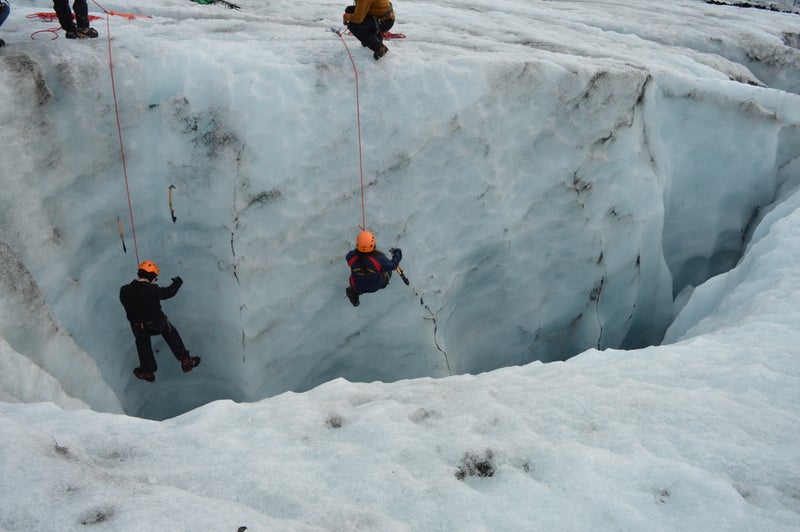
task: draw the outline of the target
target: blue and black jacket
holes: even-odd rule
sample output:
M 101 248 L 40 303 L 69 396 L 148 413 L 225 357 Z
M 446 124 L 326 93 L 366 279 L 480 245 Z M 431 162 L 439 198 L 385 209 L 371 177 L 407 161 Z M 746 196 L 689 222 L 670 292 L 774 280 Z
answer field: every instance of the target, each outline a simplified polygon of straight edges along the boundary
M 394 250 L 391 260 L 381 252 L 376 250 L 368 253 L 363 253 L 356 250 L 351 250 L 346 257 L 347 262 L 351 269 L 349 284 L 360 294 L 374 292 L 387 286 L 392 271 L 396 270 L 402 256 L 400 250 Z

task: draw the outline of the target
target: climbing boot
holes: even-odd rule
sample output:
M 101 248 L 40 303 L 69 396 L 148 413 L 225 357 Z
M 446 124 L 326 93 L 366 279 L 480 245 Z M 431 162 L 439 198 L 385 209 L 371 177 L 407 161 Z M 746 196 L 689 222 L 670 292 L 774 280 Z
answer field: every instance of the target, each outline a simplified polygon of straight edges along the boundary
M 388 52 L 388 48 L 384 45 L 381 45 L 376 51 L 375 49 L 373 56 L 375 60 L 379 60 L 382 57 Z
M 134 375 L 138 378 L 145 381 L 150 382 L 155 382 L 155 377 L 154 373 L 145 371 L 142 367 L 138 367 L 133 370 Z
M 188 373 L 195 367 L 199 365 L 201 361 L 201 358 L 196 356 L 194 357 L 188 357 L 181 360 L 181 365 L 183 373 Z
M 351 287 L 346 287 L 346 294 L 351 304 L 355 307 L 359 306 L 360 302 L 359 301 L 359 295 L 357 291 Z
M 65 35 L 67 39 L 74 39 L 97 38 L 99 33 L 93 28 L 89 27 L 90 28 L 77 28 L 76 31 L 67 31 Z

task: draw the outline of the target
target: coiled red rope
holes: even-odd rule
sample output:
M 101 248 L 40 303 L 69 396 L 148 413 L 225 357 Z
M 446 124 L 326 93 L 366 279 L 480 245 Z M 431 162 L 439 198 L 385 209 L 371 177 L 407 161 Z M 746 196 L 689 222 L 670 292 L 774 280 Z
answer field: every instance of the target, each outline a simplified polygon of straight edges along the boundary
M 48 22 L 52 22 L 57 20 L 57 14 L 54 12 L 39 12 L 26 15 L 26 18 L 36 18 Z M 57 27 L 40 30 L 31 33 L 30 38 L 36 40 L 35 35 L 46 32 L 52 34 L 51 39 L 52 40 L 58 39 L 58 32 L 62 28 Z M 94 15 L 89 15 L 88 18 L 91 21 L 99 20 L 101 17 Z

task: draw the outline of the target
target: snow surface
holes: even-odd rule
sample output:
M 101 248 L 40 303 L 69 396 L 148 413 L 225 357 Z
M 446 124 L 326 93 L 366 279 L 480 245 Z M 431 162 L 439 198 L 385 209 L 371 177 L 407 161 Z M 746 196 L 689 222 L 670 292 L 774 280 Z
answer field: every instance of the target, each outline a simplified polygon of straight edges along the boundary
M 800 18 L 795 14 L 688 2 L 526 1 L 398 2 L 396 28 L 409 38 L 387 42 L 391 52 L 378 63 L 350 36 L 346 47 L 328 27 L 340 27 L 342 4 L 239 1 L 241 11 L 177 0 L 103 3 L 104 9 L 153 17 L 98 19 L 99 40 L 74 42 L 31 33 L 55 25 L 25 16 L 51 7 L 18 0 L 1 32 L 9 47 L 0 50 L 0 146 L 0 264 L 0 528 L 10 530 L 237 530 L 695 530 L 800 530 L 800 488 L 798 320 L 800 313 Z M 116 292 L 134 276 L 137 259 L 158 261 L 163 281 L 180 274 L 186 284 L 164 307 L 202 366 L 184 376 L 159 338 L 157 383 L 135 380 L 136 353 Z M 402 247 L 409 288 L 398 280 L 354 309 L 343 296 L 348 272 L 344 258 L 362 221 L 355 86 L 348 48 L 358 69 L 366 222 L 383 249 Z M 109 68 L 109 33 L 133 218 L 129 214 Z M 174 185 L 175 224 L 166 203 L 168 186 Z M 123 225 L 126 254 L 116 230 Z

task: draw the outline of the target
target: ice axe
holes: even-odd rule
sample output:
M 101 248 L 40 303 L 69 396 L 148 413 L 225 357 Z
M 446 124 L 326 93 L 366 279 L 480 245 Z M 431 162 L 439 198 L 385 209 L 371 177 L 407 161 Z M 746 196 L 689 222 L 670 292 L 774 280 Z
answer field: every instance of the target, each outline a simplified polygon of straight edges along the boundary
M 396 266 L 396 270 L 398 274 L 405 284 L 408 285 L 410 284 L 402 269 L 399 265 L 399 264 Z M 395 250 L 395 248 L 391 248 L 389 252 L 393 254 Z
M 123 230 L 121 221 L 118 215 L 117 217 L 117 226 L 124 253 L 127 253 L 126 245 L 125 244 Z
M 408 280 L 403 271 L 401 267 L 398 265 L 396 269 L 397 272 L 400 277 L 405 284 L 408 285 L 410 284 L 409 280 Z
M 173 190 L 177 188 L 173 185 L 170 185 L 168 189 L 168 199 L 172 222 L 175 223 L 177 219 L 174 213 L 173 204 Z

